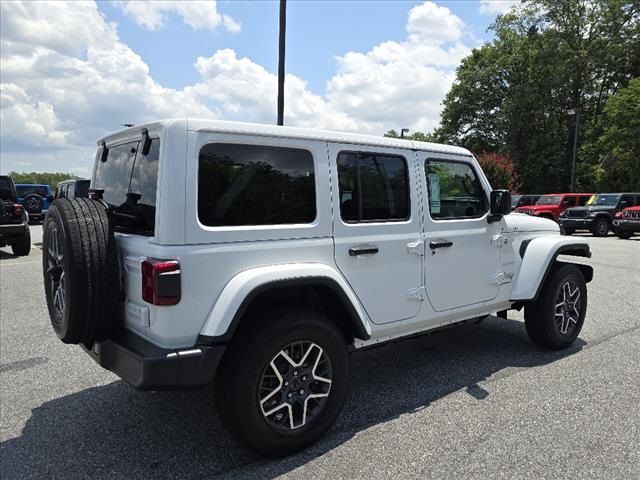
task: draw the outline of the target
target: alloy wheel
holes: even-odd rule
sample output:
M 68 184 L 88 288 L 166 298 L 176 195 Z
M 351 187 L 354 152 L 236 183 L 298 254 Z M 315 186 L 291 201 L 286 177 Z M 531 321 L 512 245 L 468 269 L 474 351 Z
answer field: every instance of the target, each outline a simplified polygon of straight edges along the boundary
M 326 352 L 318 345 L 310 341 L 302 341 L 291 342 L 275 354 L 264 370 L 260 381 L 258 393 L 258 402 L 261 413 L 269 425 L 277 430 L 290 431 L 306 426 L 318 417 L 327 404 L 332 382 L 332 364 Z
M 58 323 L 64 314 L 65 304 L 65 274 L 63 266 L 63 251 L 59 233 L 57 227 L 52 223 L 49 228 L 48 235 L 48 245 L 46 253 L 47 259 L 47 268 L 46 273 L 52 294 L 55 322 Z
M 575 281 L 569 280 L 563 283 L 557 296 L 555 304 L 555 325 L 560 334 L 566 336 L 571 335 L 576 328 L 580 317 L 582 303 L 581 298 L 580 289 L 578 285 Z

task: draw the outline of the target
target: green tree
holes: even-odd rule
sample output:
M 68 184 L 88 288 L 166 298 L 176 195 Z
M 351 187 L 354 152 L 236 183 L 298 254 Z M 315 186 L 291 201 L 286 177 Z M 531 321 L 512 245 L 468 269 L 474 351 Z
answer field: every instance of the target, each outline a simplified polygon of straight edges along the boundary
M 15 184 L 48 184 L 53 191 L 59 182 L 70 179 L 76 179 L 81 178 L 73 174 L 58 172 L 53 173 L 51 172 L 17 172 L 13 171 L 9 173 Z
M 410 140 L 420 141 L 425 142 L 439 142 L 438 138 L 434 134 L 426 132 L 421 132 L 417 131 L 411 134 L 405 134 L 402 138 Z M 397 138 L 401 138 L 399 133 L 395 130 L 391 129 L 384 134 L 385 137 Z
M 610 98 L 605 108 L 602 123 L 602 135 L 596 140 L 602 154 L 600 161 L 595 170 L 595 175 L 597 179 L 597 186 L 600 191 L 629 191 L 640 192 L 640 76 L 630 81 L 628 87 L 620 90 Z
M 483 171 L 494 189 L 505 189 L 509 190 L 513 193 L 519 192 L 521 185 L 519 176 L 516 171 L 513 160 L 507 155 L 487 152 L 475 155 Z
M 456 81 L 445 99 L 441 123 L 435 134 L 442 141 L 459 144 L 476 151 L 491 151 L 510 154 L 522 178 L 524 191 L 545 192 L 568 189 L 570 181 L 571 157 L 573 142 L 573 119 L 567 114 L 570 109 L 580 109 L 581 125 L 578 177 L 578 185 L 591 189 L 604 149 L 598 140 L 604 129 L 604 113 L 608 98 L 640 73 L 640 2 L 627 0 L 532 0 L 524 2 L 522 7 L 498 18 L 492 27 L 496 39 L 471 53 L 458 68 Z

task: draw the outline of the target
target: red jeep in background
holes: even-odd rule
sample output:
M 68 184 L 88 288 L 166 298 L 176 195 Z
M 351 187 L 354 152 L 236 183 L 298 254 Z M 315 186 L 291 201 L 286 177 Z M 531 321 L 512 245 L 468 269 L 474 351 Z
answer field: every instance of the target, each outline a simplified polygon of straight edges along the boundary
M 640 206 L 635 206 L 626 208 L 621 211 L 616 213 L 614 218 L 613 225 L 614 232 L 619 238 L 626 239 L 630 238 L 634 232 L 640 232 Z
M 516 208 L 515 211 L 520 213 L 547 218 L 557 221 L 560 214 L 567 209 L 573 207 L 586 205 L 593 193 L 560 193 L 558 194 L 547 194 L 541 196 L 535 205 Z

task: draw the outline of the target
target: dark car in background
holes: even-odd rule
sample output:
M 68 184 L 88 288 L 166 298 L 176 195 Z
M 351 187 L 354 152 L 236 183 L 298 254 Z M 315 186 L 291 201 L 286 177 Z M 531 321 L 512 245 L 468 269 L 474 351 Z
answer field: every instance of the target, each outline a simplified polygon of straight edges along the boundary
M 86 179 L 75 179 L 71 180 L 66 180 L 58 183 L 55 192 L 54 200 L 61 198 L 87 198 L 89 195 L 90 180 Z
M 570 208 L 563 212 L 559 217 L 558 222 L 565 234 L 570 235 L 578 230 L 588 230 L 595 236 L 606 236 L 613 226 L 613 221 L 617 212 L 619 212 L 628 207 L 640 205 L 640 193 L 605 193 L 601 194 L 596 194 L 585 206 Z
M 22 205 L 29 215 L 30 220 L 42 220 L 46 213 L 53 198 L 52 192 L 50 186 L 45 184 L 16 184 L 15 186 L 18 198 L 18 203 Z
M 541 195 L 535 194 L 528 194 L 526 195 L 516 195 L 512 196 L 512 209 L 520 207 L 533 205 L 537 202 Z
M 14 254 L 20 256 L 25 256 L 29 254 L 31 246 L 31 241 L 28 220 L 28 215 L 23 206 L 18 203 L 17 191 L 11 177 L 4 175 L 0 175 L 0 247 L 10 245 Z

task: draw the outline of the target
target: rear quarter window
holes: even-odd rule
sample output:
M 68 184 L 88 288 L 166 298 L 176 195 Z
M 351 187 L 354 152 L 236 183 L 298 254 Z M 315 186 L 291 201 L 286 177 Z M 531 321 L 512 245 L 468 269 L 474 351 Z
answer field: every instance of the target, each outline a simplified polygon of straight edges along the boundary
M 252 226 L 286 224 L 305 224 L 313 222 L 316 217 L 315 176 L 313 155 L 304 149 L 269 146 L 219 143 L 203 145 L 199 155 L 198 184 L 198 218 L 203 225 L 214 227 L 221 226 Z

